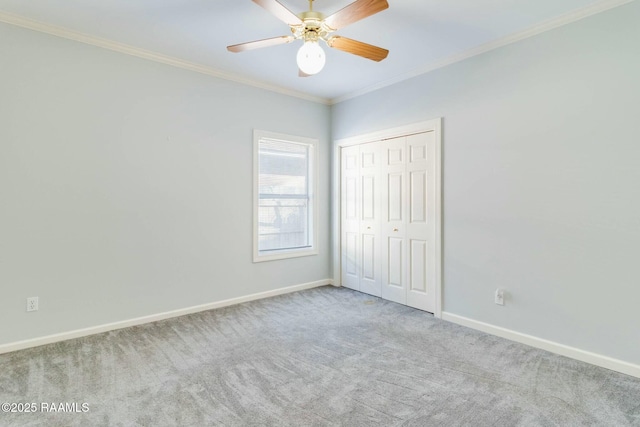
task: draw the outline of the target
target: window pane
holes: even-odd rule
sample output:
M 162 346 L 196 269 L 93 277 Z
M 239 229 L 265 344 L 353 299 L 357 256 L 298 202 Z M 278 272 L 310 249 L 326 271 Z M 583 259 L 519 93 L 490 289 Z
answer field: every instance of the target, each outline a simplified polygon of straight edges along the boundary
M 258 250 L 263 251 L 270 251 L 310 247 L 309 218 L 309 196 L 308 192 L 309 184 L 309 145 L 299 144 L 266 139 L 262 139 L 259 143 L 259 177 L 258 187 L 259 191 L 258 212 Z
M 308 201 L 305 199 L 261 199 L 259 203 L 259 250 L 264 251 L 282 249 L 289 249 L 307 247 L 309 246 L 308 229 Z
M 259 192 L 262 194 L 277 194 L 306 195 L 308 186 L 308 146 L 277 141 L 266 141 L 264 140 L 260 142 L 259 162 Z

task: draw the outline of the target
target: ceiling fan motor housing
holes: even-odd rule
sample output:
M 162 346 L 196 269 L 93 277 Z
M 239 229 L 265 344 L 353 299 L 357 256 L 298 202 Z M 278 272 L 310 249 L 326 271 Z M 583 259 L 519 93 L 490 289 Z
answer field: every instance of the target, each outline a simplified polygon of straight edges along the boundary
M 326 39 L 326 37 L 330 31 L 323 25 L 324 16 L 322 13 L 310 10 L 299 14 L 298 17 L 303 21 L 302 25 L 291 26 L 292 32 L 296 38 L 306 41 L 316 42 L 320 39 Z

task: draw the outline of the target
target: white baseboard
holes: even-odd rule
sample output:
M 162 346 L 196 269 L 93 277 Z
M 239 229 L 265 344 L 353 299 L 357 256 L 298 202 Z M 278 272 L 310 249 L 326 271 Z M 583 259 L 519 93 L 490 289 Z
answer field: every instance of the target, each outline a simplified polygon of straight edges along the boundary
M 0 345 L 0 354 L 67 340 L 110 331 L 153 322 L 209 310 L 266 298 L 313 288 L 333 284 L 333 279 L 327 279 L 306 283 L 248 295 L 186 308 L 141 317 L 97 326 L 65 332 L 22 341 Z
M 640 365 L 634 364 L 602 355 L 586 351 L 508 329 L 475 320 L 447 312 L 442 312 L 442 319 L 454 323 L 507 339 L 551 352 L 625 374 L 640 378 Z

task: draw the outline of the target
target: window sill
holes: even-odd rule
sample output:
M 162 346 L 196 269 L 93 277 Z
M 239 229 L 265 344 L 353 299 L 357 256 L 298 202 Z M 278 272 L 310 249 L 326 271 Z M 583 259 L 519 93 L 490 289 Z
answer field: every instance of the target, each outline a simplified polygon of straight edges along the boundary
M 298 250 L 284 251 L 278 251 L 275 253 L 272 252 L 254 253 L 253 260 L 254 263 L 277 260 L 309 256 L 318 255 L 318 250 L 313 248 L 311 249 Z

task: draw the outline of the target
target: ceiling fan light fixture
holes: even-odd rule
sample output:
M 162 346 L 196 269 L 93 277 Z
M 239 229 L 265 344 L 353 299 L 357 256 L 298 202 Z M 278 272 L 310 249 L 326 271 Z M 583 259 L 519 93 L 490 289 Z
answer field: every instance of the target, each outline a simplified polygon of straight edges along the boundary
M 317 41 L 306 41 L 298 51 L 297 56 L 297 65 L 302 72 L 308 75 L 312 75 L 316 74 L 322 70 L 325 64 L 326 60 L 325 52 L 320 46 Z

